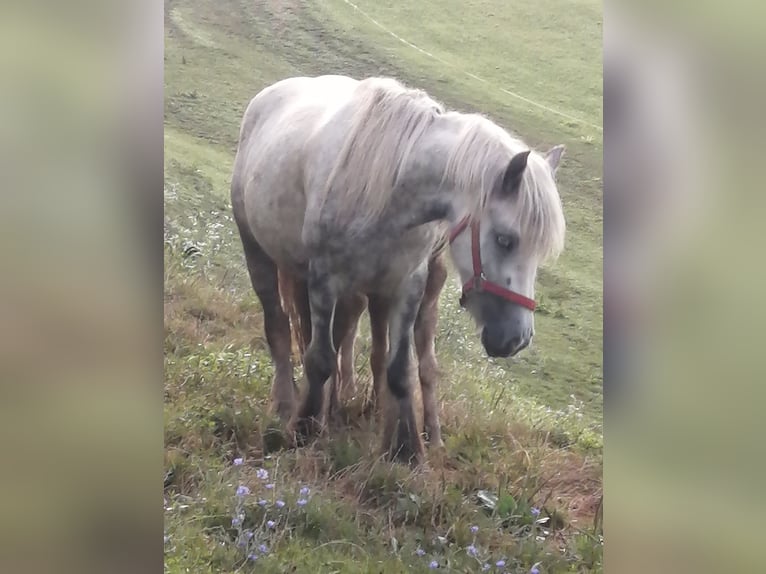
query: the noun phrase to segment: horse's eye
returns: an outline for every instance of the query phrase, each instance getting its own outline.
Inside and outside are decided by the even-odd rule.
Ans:
[[[504,249],[509,251],[513,249],[516,245],[516,238],[511,235],[498,234],[496,237],[496,240],[499,246]]]

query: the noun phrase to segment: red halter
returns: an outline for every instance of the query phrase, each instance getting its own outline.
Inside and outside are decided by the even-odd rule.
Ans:
[[[470,224],[471,230],[473,277],[462,286],[462,295],[460,301],[461,306],[464,306],[466,296],[471,290],[485,291],[522,306],[532,311],[537,307],[534,300],[489,281],[485,277],[482,268],[480,246],[480,226],[478,220]],[[449,239],[450,245],[468,226],[471,217],[465,216],[450,233]]]

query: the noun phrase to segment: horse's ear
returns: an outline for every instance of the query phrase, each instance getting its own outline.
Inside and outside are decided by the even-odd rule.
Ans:
[[[558,145],[549,150],[545,155],[545,158],[549,165],[552,173],[555,176],[561,159],[564,154],[565,150],[565,146],[563,145]]]
[[[500,192],[504,195],[510,195],[518,191],[527,162],[530,151],[525,151],[517,154],[511,159],[504,174]]]

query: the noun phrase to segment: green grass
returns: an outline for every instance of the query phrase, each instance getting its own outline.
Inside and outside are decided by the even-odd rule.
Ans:
[[[166,572],[255,572],[424,572],[430,559],[453,572],[473,572],[481,565],[464,551],[472,539],[467,527],[478,523],[477,548],[508,561],[510,571],[525,572],[538,561],[541,572],[600,571],[601,553],[596,504],[601,492],[602,401],[601,390],[602,309],[601,150],[601,67],[600,3],[545,0],[398,3],[397,7],[365,0],[353,2],[382,26],[434,56],[430,57],[390,35],[342,0],[289,1],[173,0],[166,1],[165,122],[165,306]],[[444,376],[439,392],[446,452],[429,454],[429,465],[415,473],[377,460],[379,441],[376,422],[353,422],[299,451],[283,451],[279,426],[267,410],[272,369],[263,335],[259,304],[250,286],[229,207],[228,185],[241,116],[248,102],[262,87],[289,75],[340,73],[354,76],[393,75],[462,111],[480,111],[540,148],[564,142],[568,150],[558,178],[568,224],[567,249],[558,262],[540,271],[535,341],[529,350],[513,360],[487,360],[468,319],[457,305],[458,287],[451,282],[442,295],[437,351]],[[233,541],[234,490],[239,482],[253,489],[245,510],[247,526],[257,529],[266,517],[253,498],[266,491],[253,473],[260,465],[271,471],[278,493],[292,499],[289,512],[269,508],[279,525],[267,537],[273,552],[253,566]],[[359,381],[369,381],[369,330],[364,323],[357,348]],[[533,530],[529,520],[529,507],[538,506],[559,529]],[[311,485],[312,499],[303,509],[294,505],[295,492],[303,484]],[[504,92],[503,88],[575,119],[553,114]],[[499,498],[493,511],[479,495],[480,491]],[[232,458],[245,455],[246,465],[232,469]],[[424,558],[413,554],[418,545],[428,552]]]

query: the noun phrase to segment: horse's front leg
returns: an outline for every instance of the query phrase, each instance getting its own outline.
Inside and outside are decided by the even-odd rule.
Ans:
[[[425,287],[427,276],[427,265],[423,265],[421,269],[409,276],[402,285],[391,307],[389,318],[389,360],[386,379],[392,396],[395,401],[394,408],[389,410],[384,438],[384,447],[392,458],[415,465],[423,462],[424,452],[423,441],[418,431],[413,401],[412,371],[413,328]]]
[[[308,294],[311,322],[311,333],[310,342],[304,354],[304,372],[308,385],[295,417],[289,426],[288,431],[294,433],[297,442],[301,443],[320,432],[320,416],[323,404],[323,387],[328,378],[332,375],[336,359],[336,352],[332,342],[332,324],[333,314],[337,300],[337,295],[332,289],[328,276],[312,261],[309,265]]]
[[[337,363],[337,349],[355,314],[353,310],[359,307],[359,296],[338,298],[338,291],[332,287],[337,284],[327,273],[323,273],[321,267],[312,261],[309,266],[308,286],[311,321],[311,339],[304,356],[304,365],[305,375],[308,383],[306,392],[289,430],[294,432],[298,442],[302,442],[307,438],[317,435],[321,429],[321,416],[324,399],[323,386],[333,373]]]
[[[430,262],[427,283],[414,328],[415,344],[418,357],[418,364],[422,395],[424,414],[424,430],[432,446],[443,446],[441,435],[437,397],[436,393],[440,376],[435,351],[435,342],[438,317],[438,308],[439,296],[448,275],[446,264],[443,253]]]

